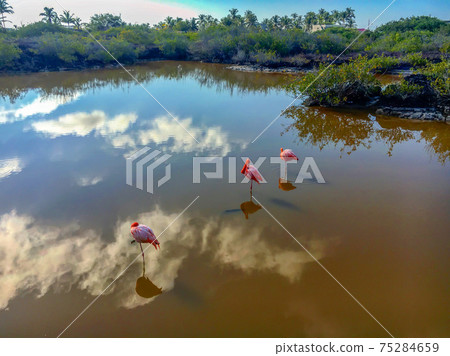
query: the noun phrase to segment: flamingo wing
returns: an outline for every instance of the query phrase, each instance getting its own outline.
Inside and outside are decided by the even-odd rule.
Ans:
[[[156,239],[156,237],[153,232],[150,228],[144,225],[139,225],[141,226],[136,227],[131,230],[131,232],[136,241],[142,243],[153,243]]]
[[[291,149],[287,149],[285,150],[281,153],[282,157],[290,159],[294,159],[298,160],[298,157],[293,153]]]
[[[263,179],[257,168],[252,165],[251,164],[248,168],[248,170],[250,177],[246,175],[248,177],[246,178],[252,179],[258,183],[262,182],[263,180]]]

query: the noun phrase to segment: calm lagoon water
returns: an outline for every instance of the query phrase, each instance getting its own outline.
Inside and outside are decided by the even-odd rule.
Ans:
[[[313,157],[326,182],[319,185],[314,178],[299,184],[279,183],[280,166],[265,160],[259,169],[268,183],[254,186],[252,195],[284,226],[396,337],[449,337],[449,300],[450,126],[442,123],[414,122],[379,116],[367,111],[291,108],[254,143],[250,143],[292,100],[281,86],[296,77],[278,74],[232,72],[221,65],[177,62],[156,62],[131,68],[133,75],[200,141],[198,145],[129,75],[118,69],[77,72],[45,73],[0,78],[0,337],[56,337],[131,263],[130,267],[62,336],[71,337],[385,337],[389,335],[250,197],[249,184],[240,184],[241,157],[278,157],[280,147],[293,149],[300,158]],[[126,184],[125,158],[144,146],[170,154],[171,179],[151,194]],[[201,184],[193,184],[192,157],[217,156],[224,157],[224,179],[201,179]],[[148,225],[160,236],[161,250],[147,249],[145,256],[145,273],[138,245],[131,245],[130,224],[135,221]],[[294,182],[301,164],[288,164],[288,179]],[[165,228],[198,196],[197,201],[164,232]],[[237,183],[229,185],[227,177],[236,170]],[[155,171],[158,180],[165,174],[162,166]],[[230,157],[238,157],[236,163],[230,165]]]

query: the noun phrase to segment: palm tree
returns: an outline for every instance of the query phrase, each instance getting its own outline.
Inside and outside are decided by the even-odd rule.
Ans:
[[[256,27],[258,23],[258,21],[257,17],[252,11],[248,10],[246,10],[244,16],[244,22],[247,27]]]
[[[320,25],[326,24],[330,22],[330,13],[324,9],[322,8],[320,9],[319,10],[317,16],[318,24],[322,24]]]
[[[191,31],[196,31],[198,30],[198,26],[197,19],[195,18],[191,18],[189,22],[189,26]]]
[[[280,17],[278,15],[274,15],[271,19],[272,27],[274,29],[280,29]]]
[[[313,12],[307,12],[304,18],[304,23],[308,31],[311,31],[313,25],[317,23],[317,17],[315,13]]]
[[[73,20],[74,28],[78,30],[82,29],[82,22],[81,18],[77,17],[76,16]]]
[[[263,30],[270,30],[272,27],[272,23],[270,19],[266,18],[265,17],[261,23],[261,26]]]
[[[280,20],[280,24],[283,30],[284,29],[288,29],[292,27],[292,23],[290,18],[287,16],[282,16]]]
[[[47,22],[49,24],[53,24],[58,23],[58,16],[56,12],[55,13],[54,8],[52,8],[44,7],[44,11],[38,15],[42,17],[43,17],[43,21]]]
[[[174,24],[175,26],[175,21],[172,17],[168,16],[164,19],[164,21],[168,28],[173,28]]]
[[[59,16],[61,23],[66,23],[68,28],[69,28],[70,24],[74,23],[74,15],[69,12],[70,11],[64,10],[62,15]]]
[[[340,16],[340,12],[337,10],[332,10],[330,17],[331,17],[331,21],[335,24],[339,23]]]
[[[291,22],[293,27],[296,28],[301,28],[301,26],[302,16],[297,14],[298,13],[292,13],[291,16]]]
[[[344,21],[347,27],[351,28],[354,27],[355,23],[355,14],[353,9],[349,7],[344,11],[343,18],[344,16]]]
[[[6,0],[0,0],[0,17],[2,24],[4,30],[6,27],[6,22],[12,22],[7,20],[6,19],[6,14],[13,14],[14,12],[12,6],[10,6]]]
[[[198,23],[200,28],[203,29],[205,28],[207,23],[206,20],[206,15],[204,14],[199,14],[198,19]]]
[[[218,23],[218,20],[212,16],[211,15],[207,15],[206,17],[207,25],[210,26]]]
[[[230,16],[232,20],[234,20],[238,17],[237,13],[238,15],[238,9],[234,8],[233,8],[229,10]]]
[[[346,17],[346,12],[344,11],[340,11],[338,15],[338,24],[342,26],[345,25]]]

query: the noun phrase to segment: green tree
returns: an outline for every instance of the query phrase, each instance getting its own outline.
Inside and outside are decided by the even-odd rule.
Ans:
[[[117,27],[121,27],[126,25],[126,23],[122,20],[121,15],[118,16],[107,13],[103,14],[96,14],[90,18],[89,28],[92,30],[102,31],[107,30],[111,28]]]
[[[197,18],[192,18],[189,20],[190,30],[193,31],[197,31],[198,29],[198,22]]]
[[[324,25],[325,24],[329,22],[330,16],[330,15],[325,9],[321,8],[322,9],[319,9],[317,16],[317,20],[318,24]]]
[[[244,22],[246,26],[252,28],[257,26],[258,25],[258,21],[257,16],[252,12],[253,11],[247,10],[244,15]]]
[[[290,28],[292,27],[292,23],[290,18],[288,16],[284,16],[280,18],[280,24],[281,28],[285,30]]]
[[[232,20],[236,20],[239,16],[238,14],[238,10],[239,9],[233,8],[229,10],[230,15],[229,15]]]
[[[291,16],[292,21],[291,21],[294,28],[302,28],[303,22],[303,20],[302,15],[298,15],[297,13],[292,13]]]
[[[44,11],[38,15],[43,18],[42,20],[47,23],[50,24],[57,24],[58,22],[58,15],[54,10],[54,8],[44,7]]]
[[[3,69],[11,67],[14,65],[15,60],[19,59],[20,55],[22,52],[15,44],[9,43],[0,38],[0,69]]]
[[[353,8],[347,7],[343,14],[345,25],[350,28],[353,28],[355,24],[355,12]]]
[[[73,20],[74,28],[78,30],[82,29],[82,22],[81,18],[77,17],[76,16]]]
[[[304,22],[305,26],[308,31],[311,31],[313,25],[316,24],[317,24],[317,17],[315,13],[313,12],[307,12],[304,18]]]
[[[64,10],[62,15],[59,16],[60,22],[63,23],[67,24],[68,29],[71,23],[72,24],[73,24],[75,19],[73,14],[70,13],[70,11]]]
[[[172,17],[168,16],[164,19],[164,23],[165,23],[167,28],[173,28],[174,24],[175,26],[175,21]]]
[[[6,22],[11,22],[7,20],[6,19],[6,14],[13,14],[14,12],[12,6],[10,6],[6,0],[0,0],[0,21],[1,19],[3,29],[7,28],[6,27]]]

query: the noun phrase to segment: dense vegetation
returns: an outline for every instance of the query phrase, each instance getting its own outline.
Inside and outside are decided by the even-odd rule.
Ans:
[[[259,21],[255,14],[248,10],[241,16],[236,9],[231,9],[228,15],[220,20],[208,15],[201,15],[197,18],[185,19],[167,17],[164,21],[152,26],[148,24],[133,25],[125,23],[120,16],[109,14],[98,14],[91,17],[89,23],[84,23],[72,13],[66,11],[58,15],[53,8],[45,7],[41,15],[43,21],[6,30],[7,15],[14,10],[4,0],[0,0],[0,12],[3,28],[0,34],[0,71],[20,71],[51,70],[63,68],[81,68],[113,64],[115,60],[98,45],[97,40],[120,62],[131,64],[141,60],[164,59],[178,59],[201,60],[215,62],[260,64],[270,66],[290,65],[311,67],[320,62],[330,62],[334,56],[342,51],[362,32],[354,28],[354,12],[351,8],[341,11],[328,12],[322,9],[316,13],[310,12],[304,15],[277,16]],[[439,58],[449,52],[450,40],[450,25],[436,18],[421,16],[390,22],[372,31],[365,31],[347,52],[350,56],[361,53],[371,56],[384,53],[392,57],[381,56],[383,62],[394,68],[405,62],[421,61],[425,56]],[[314,25],[335,25],[323,30],[312,32]]]
[[[366,56],[360,56],[340,65],[332,65],[328,67],[322,65],[314,71],[308,73],[286,87],[295,97],[306,96],[305,104],[312,106],[342,106],[351,104],[362,105],[368,104],[419,107],[436,107],[447,113],[450,102],[450,61],[442,56],[441,61],[435,63],[422,59],[415,58],[418,67],[414,74],[402,78],[399,82],[390,84],[384,88],[374,74],[383,66],[389,65],[390,61],[386,64],[386,57],[374,57],[370,59]]]

